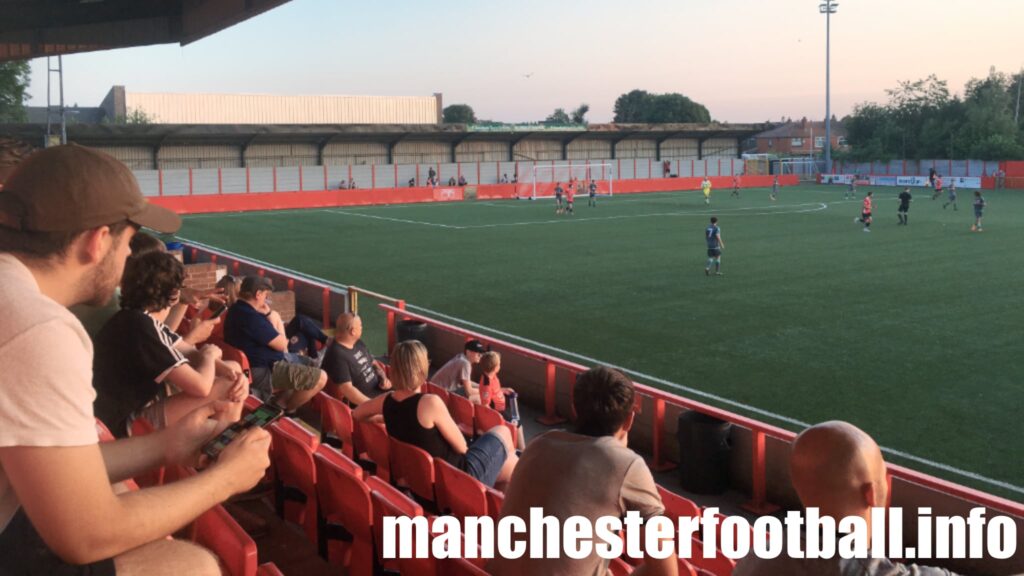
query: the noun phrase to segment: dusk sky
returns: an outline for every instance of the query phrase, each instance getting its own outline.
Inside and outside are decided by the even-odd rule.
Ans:
[[[824,116],[825,17],[818,13],[819,0],[656,0],[629,2],[605,0],[431,1],[360,2],[336,0],[294,0],[283,6],[185,47],[169,45],[65,56],[65,102],[96,107],[113,84],[135,92],[403,95],[444,94],[444,104],[469,103],[480,118],[512,122],[541,120],[557,107],[571,109],[583,101],[591,105],[590,122],[610,122],[615,98],[632,89],[681,93],[707,106],[716,121],[745,122]],[[884,89],[934,73],[959,94],[968,78],[986,76],[990,67],[1013,73],[1024,64],[1024,39],[1019,31],[1024,12],[1023,0],[844,0],[832,20],[832,109],[840,118],[863,101],[885,101]],[[46,105],[45,59],[34,60],[30,105]]]

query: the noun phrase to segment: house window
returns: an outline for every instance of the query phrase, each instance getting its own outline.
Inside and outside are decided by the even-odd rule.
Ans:
[[[816,136],[814,140],[814,146],[816,149],[820,149],[824,148],[825,142],[825,137],[821,136]]]
[[[768,139],[767,143],[768,147],[773,147],[773,141],[772,139]]]
[[[803,147],[804,143],[804,142],[803,138],[792,138],[791,141],[791,147],[798,148]]]
[[[847,141],[845,137],[840,136],[839,138],[838,136],[837,142],[838,146],[845,146],[847,145]]]

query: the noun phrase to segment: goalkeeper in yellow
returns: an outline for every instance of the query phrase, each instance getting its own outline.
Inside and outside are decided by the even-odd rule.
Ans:
[[[712,188],[712,184],[709,177],[705,176],[704,180],[702,182],[701,187],[703,192],[706,205],[710,205],[710,200]]]

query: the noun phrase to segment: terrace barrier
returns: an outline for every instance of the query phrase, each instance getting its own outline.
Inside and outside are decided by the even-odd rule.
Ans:
[[[789,443],[795,439],[797,433],[636,382],[638,393],[654,405],[651,421],[651,468],[657,470],[669,469],[674,466],[665,456],[664,448],[667,438],[665,413],[666,405],[700,412],[750,430],[753,444],[751,466],[751,497],[743,508],[758,514],[771,513],[779,508],[767,499],[767,474],[766,441],[771,437]],[[392,334],[396,321],[410,319],[425,323],[432,328],[456,335],[462,339],[478,339],[487,344],[500,347],[504,351],[543,363],[545,367],[544,398],[544,415],[538,419],[543,425],[554,425],[574,418],[573,414],[563,415],[559,413],[556,404],[557,392],[556,369],[568,371],[573,377],[569,379],[569,396],[571,400],[575,376],[590,368],[575,363],[435,319],[427,315],[412,312],[407,309],[381,304],[381,308],[387,312],[388,333]],[[1024,504],[1018,503],[900,466],[889,464],[888,468],[890,479],[898,479],[922,486],[1004,513],[1024,518]]]

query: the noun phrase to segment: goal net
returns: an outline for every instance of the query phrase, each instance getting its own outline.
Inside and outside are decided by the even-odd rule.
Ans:
[[[532,168],[519,183],[517,187],[517,197],[524,199],[549,198],[554,196],[555,187],[561,183],[563,190],[568,188],[570,181],[577,184],[576,195],[585,196],[589,194],[591,181],[596,184],[596,194],[602,196],[611,196],[614,192],[614,182],[615,178],[614,165],[609,163],[574,163],[572,164],[536,164]]]
[[[776,173],[782,175],[797,175],[801,182],[812,182],[817,181],[819,175],[822,171],[821,163],[816,160],[810,159],[791,159],[779,159],[776,165],[777,169]]]
[[[770,155],[766,154],[743,154],[742,158],[744,162],[744,175],[769,175],[770,171],[769,163],[770,161]]]

